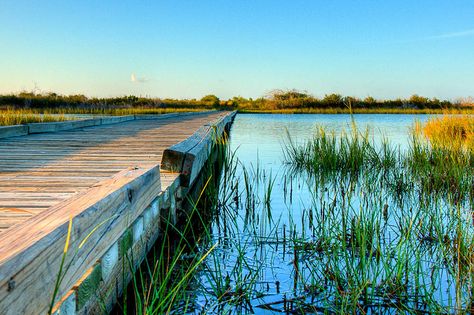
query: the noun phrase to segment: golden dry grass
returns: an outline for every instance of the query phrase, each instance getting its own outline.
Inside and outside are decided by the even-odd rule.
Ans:
[[[458,148],[463,147],[472,150],[474,149],[474,116],[464,115],[460,115],[458,116],[444,116],[437,118],[430,119],[422,128],[422,133],[429,139],[431,143],[438,146]]]

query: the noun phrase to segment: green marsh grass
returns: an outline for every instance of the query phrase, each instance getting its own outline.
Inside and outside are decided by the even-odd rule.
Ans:
[[[156,115],[170,113],[192,112],[199,111],[208,110],[210,109],[194,108],[113,108],[90,108],[60,107],[58,108],[30,109],[11,109],[13,108],[0,109],[0,126],[17,125],[22,124],[44,122],[53,122],[64,121],[74,119],[74,115],[110,115],[114,116],[133,115]]]
[[[473,296],[471,271],[474,265],[472,251],[474,231],[471,212],[473,180],[472,156],[469,151],[437,146],[413,134],[410,148],[404,153],[385,142],[377,146],[366,139],[367,132],[361,133],[354,128],[350,134],[334,135],[319,129],[312,140],[304,144],[295,144],[290,137],[285,147],[285,158],[292,173],[306,173],[312,181],[319,182],[329,175],[333,180],[318,187],[321,198],[313,201],[313,207],[322,209],[318,216],[311,223],[317,222],[316,230],[322,239],[317,242],[326,244],[326,255],[307,269],[311,277],[318,276],[318,280],[310,283],[332,283],[334,288],[326,298],[335,312],[365,312],[377,310],[390,313],[390,309],[410,313],[456,313],[470,310]],[[334,197],[323,197],[329,189]]]
[[[67,117],[62,114],[49,114],[37,113],[33,111],[6,109],[8,110],[0,110],[0,126],[4,126],[25,124],[29,123],[50,122],[55,122],[68,120],[72,119]]]
[[[193,294],[190,290],[193,284],[196,271],[202,268],[203,262],[215,249],[218,244],[209,244],[205,243],[206,233],[198,233],[197,226],[205,226],[206,223],[196,210],[201,198],[201,193],[187,214],[188,218],[183,225],[173,222],[170,212],[167,216],[161,216],[162,227],[160,235],[148,258],[143,262],[138,270],[135,269],[134,258],[130,256],[125,267],[134,275],[129,289],[125,291],[121,301],[113,313],[131,314],[181,314],[193,311],[192,303]],[[206,182],[203,189],[210,183],[211,177]]]
[[[443,156],[431,144],[422,139],[414,140],[406,151],[402,151],[386,140],[375,144],[367,131],[360,132],[354,128],[349,132],[338,135],[320,129],[309,143],[299,144],[289,139],[284,147],[287,166],[283,173],[272,173],[260,163],[245,164],[222,142],[217,151],[217,167],[213,164],[207,166],[211,175],[196,200],[189,200],[192,210],[181,215],[185,228],[168,225],[159,244],[174,244],[173,250],[163,245],[152,259],[135,276],[127,306],[119,313],[167,314],[258,314],[264,311],[288,314],[444,314],[471,312],[474,299],[474,223],[472,215],[472,202],[467,184],[473,175],[465,158],[453,158],[451,164],[444,162],[443,179],[435,180],[436,156]],[[285,204],[275,204],[277,192],[285,195]],[[448,174],[456,184],[441,185]],[[464,170],[464,177],[454,171],[450,168]],[[304,189],[308,192],[303,199],[298,196]]]

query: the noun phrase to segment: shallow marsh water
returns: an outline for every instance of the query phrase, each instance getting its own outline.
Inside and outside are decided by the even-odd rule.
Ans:
[[[230,139],[230,153],[234,152],[232,165],[222,173],[216,213],[211,225],[207,248],[215,245],[194,278],[185,308],[188,313],[233,314],[310,314],[358,313],[362,314],[431,313],[452,313],[469,311],[471,302],[471,256],[465,258],[463,252],[471,249],[474,237],[469,201],[453,205],[447,198],[426,195],[408,181],[397,187],[393,186],[394,179],[378,174],[374,176],[362,176],[355,181],[343,176],[325,179],[290,170],[285,161],[284,148],[288,132],[296,143],[303,143],[312,138],[318,128],[323,127],[338,134],[351,129],[352,119],[350,115],[282,115],[246,114],[236,116]],[[430,117],[423,115],[353,115],[359,131],[369,127],[370,138],[377,146],[385,139],[402,154],[409,149],[411,127],[417,122],[425,122]]]

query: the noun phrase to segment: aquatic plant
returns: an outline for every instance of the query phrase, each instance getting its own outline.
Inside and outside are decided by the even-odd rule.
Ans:
[[[154,281],[156,288],[136,290],[141,297],[156,291],[155,300],[167,299],[173,303],[155,304],[139,302],[149,312],[200,314],[252,314],[265,310],[293,314],[316,313],[334,314],[349,313],[403,313],[434,314],[471,312],[474,298],[474,228],[472,216],[472,198],[468,197],[472,184],[472,163],[464,156],[447,156],[422,138],[412,138],[409,149],[403,152],[385,140],[377,144],[370,139],[368,131],[360,132],[355,129],[339,135],[320,129],[309,143],[299,144],[290,138],[284,147],[287,170],[279,174],[266,169],[259,161],[251,165],[240,162],[237,154],[222,145],[217,160],[222,168],[221,172],[209,165],[213,180],[208,181],[198,203],[193,203],[192,215],[185,214],[183,222],[201,222],[203,228],[180,234],[185,237],[173,268],[161,268],[161,281]],[[174,296],[165,293],[175,287],[169,281],[183,278]],[[284,204],[275,204],[276,193],[283,193]],[[169,284],[162,290],[157,286],[160,282]]]
[[[311,140],[303,144],[297,144],[292,140],[291,136],[287,131],[287,140],[284,148],[285,162],[293,167],[297,170],[305,170],[314,174],[325,174],[330,173],[347,174],[355,176],[364,170],[376,171],[378,172],[387,171],[395,167],[397,162],[396,158],[397,154],[396,149],[391,147],[388,141],[384,140],[381,146],[377,147],[374,143],[369,140],[369,129],[361,133],[354,124],[349,133],[343,132],[340,136],[333,132],[328,132],[323,128],[318,129]]]

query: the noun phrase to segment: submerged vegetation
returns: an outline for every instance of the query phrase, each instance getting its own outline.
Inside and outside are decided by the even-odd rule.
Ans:
[[[284,148],[287,167],[283,173],[275,174],[258,164],[251,165],[241,163],[234,152],[221,143],[218,156],[222,171],[217,173],[214,166],[209,166],[211,177],[205,181],[204,189],[190,211],[181,214],[185,229],[169,228],[179,232],[162,244],[178,244],[174,253],[167,249],[159,253],[154,265],[141,270],[133,283],[134,304],[137,313],[208,314],[249,314],[271,312],[290,314],[393,314],[398,313],[421,314],[444,314],[472,312],[474,301],[474,225],[472,210],[474,178],[472,152],[461,148],[447,150],[415,133],[407,149],[396,148],[387,140],[377,143],[372,140],[368,131],[361,132],[354,126],[348,133],[336,134],[320,128],[310,142],[300,144],[290,139]],[[123,313],[136,312],[131,310],[122,309]],[[155,281],[146,280],[144,274]]]

